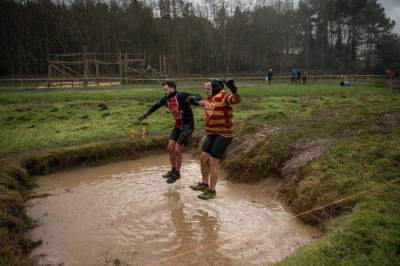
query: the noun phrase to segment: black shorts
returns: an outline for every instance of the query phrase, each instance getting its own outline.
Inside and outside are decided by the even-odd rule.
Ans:
[[[181,129],[175,126],[170,135],[169,139],[175,141],[177,144],[182,145],[187,145],[188,141],[194,130],[194,126],[191,124],[186,124],[188,125],[184,125]]]
[[[224,154],[227,148],[230,144],[232,142],[232,138],[223,137],[223,136],[216,134],[212,134],[214,135],[207,135],[202,147],[202,151],[207,153],[212,157],[218,159],[223,159]]]

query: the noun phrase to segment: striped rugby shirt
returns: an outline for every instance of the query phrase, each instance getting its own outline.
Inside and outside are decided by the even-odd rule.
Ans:
[[[233,115],[233,110],[231,105],[233,104],[233,94],[222,90],[220,92],[212,97],[208,98],[205,102],[205,109],[204,116],[206,133],[209,135],[214,134],[218,134],[228,138],[233,138],[233,125],[232,121]]]

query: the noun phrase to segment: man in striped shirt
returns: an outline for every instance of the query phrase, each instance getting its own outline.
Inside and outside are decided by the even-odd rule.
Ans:
[[[189,187],[194,190],[204,192],[198,197],[205,200],[217,197],[216,196],[215,186],[220,175],[219,170],[219,165],[227,148],[233,139],[233,126],[232,122],[233,112],[232,105],[240,103],[241,98],[233,80],[226,81],[214,80],[210,81],[207,81],[204,86],[206,94],[206,100],[204,101],[197,102],[193,99],[194,105],[204,106],[204,115],[206,135],[202,148],[201,157],[201,164],[202,182]],[[230,93],[224,90],[224,83],[231,91]]]

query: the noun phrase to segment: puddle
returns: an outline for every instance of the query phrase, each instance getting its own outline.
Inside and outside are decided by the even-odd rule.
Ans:
[[[170,169],[168,157],[164,155],[156,155],[137,160],[117,163],[96,167],[71,170],[37,178],[38,187],[33,193],[38,194],[50,193],[48,197],[31,199],[28,203],[28,214],[32,217],[40,220],[40,225],[30,232],[34,240],[43,239],[43,244],[32,252],[32,256],[40,256],[40,263],[54,265],[126,265],[266,265],[277,261],[294,252],[296,248],[320,236],[319,231],[290,218],[291,214],[284,210],[280,203],[268,197],[263,184],[253,185],[235,184],[221,180],[217,186],[217,198],[210,201],[204,201],[197,198],[198,192],[192,191],[188,186],[199,180],[200,172],[199,161],[184,155],[182,178],[174,184],[167,184],[161,175]]]

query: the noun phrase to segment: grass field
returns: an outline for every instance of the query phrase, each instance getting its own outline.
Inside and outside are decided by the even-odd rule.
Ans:
[[[0,89],[0,120],[2,125],[0,133],[0,154],[59,147],[127,137],[133,122],[157,100],[163,96],[162,90],[156,85],[136,85],[127,87],[123,86],[119,87],[75,89],[60,89],[32,91],[5,89]],[[306,116],[321,109],[339,107],[344,104],[357,104],[362,105],[366,97],[370,100],[381,102],[392,95],[387,88],[379,88],[369,85],[362,85],[343,88],[333,84],[323,85],[319,84],[303,86],[280,84],[269,86],[261,84],[243,86],[239,85],[243,101],[235,110],[235,121],[240,132],[240,124],[250,119],[254,119],[259,123],[266,123],[290,117]],[[173,121],[165,108],[159,110],[147,119],[145,125],[151,135],[168,135],[173,125]],[[179,90],[204,95],[201,82],[196,89],[192,84]],[[198,130],[203,127],[201,110],[197,109],[195,114]],[[309,101],[308,97],[326,97],[325,101]],[[141,125],[135,124],[136,130],[140,131]]]
[[[281,176],[285,183],[281,193],[288,206],[298,213],[323,205],[353,194],[400,178],[400,94],[393,94],[389,88],[364,84],[343,88],[334,83],[318,83],[306,85],[238,83],[243,102],[234,108],[234,121],[239,142],[238,151],[232,151],[231,158],[227,158],[227,163],[233,171],[232,178],[243,182],[249,182],[267,178],[271,175]],[[58,148],[107,140],[127,138],[133,122],[164,94],[158,85],[135,85],[105,88],[59,89],[34,91],[5,89],[0,90],[1,121],[0,152],[4,157],[10,154]],[[400,265],[400,184],[395,183],[336,206],[325,209],[302,219],[320,226],[327,232],[322,239],[298,250],[296,254],[282,261],[280,265]],[[147,119],[143,125],[134,124],[138,132],[144,124],[152,136],[168,136],[174,122],[166,108],[159,110]],[[282,169],[289,162],[300,161],[310,144],[321,143],[324,148],[320,156],[297,167],[295,175],[286,175]],[[182,86],[181,90],[203,95],[202,83]],[[195,117],[198,131],[203,132],[202,109],[195,109]],[[258,139],[255,133],[265,133],[265,137]],[[277,130],[270,134],[270,128]]]

